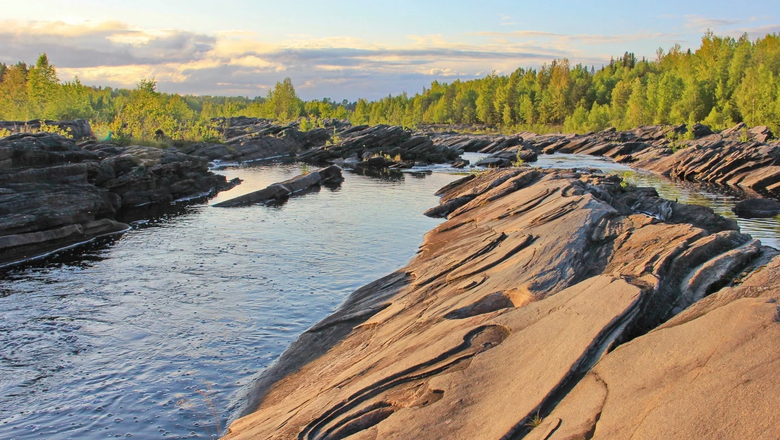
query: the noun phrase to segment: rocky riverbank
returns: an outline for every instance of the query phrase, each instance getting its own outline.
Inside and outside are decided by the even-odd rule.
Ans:
[[[780,141],[772,140],[772,134],[767,127],[754,127],[749,129],[742,124],[716,134],[709,128],[699,123],[689,129],[685,126],[646,126],[623,132],[612,129],[584,135],[563,135],[557,134],[537,136],[531,133],[524,133],[524,145],[542,154],[563,153],[577,153],[609,157],[637,168],[653,171],[672,178],[696,182],[702,182],[733,186],[775,197],[780,196]]]
[[[369,439],[656,438],[776,438],[780,428],[773,416],[780,391],[775,370],[780,357],[773,343],[780,335],[776,282],[780,273],[777,252],[738,232],[734,222],[715,215],[708,208],[684,205],[658,198],[653,189],[627,187],[616,177],[518,168],[467,176],[441,190],[442,207],[429,214],[448,216],[448,220],[428,234],[416,258],[406,267],[354,292],[335,313],[305,332],[251,388],[240,418],[232,423],[227,438]]]
[[[206,196],[233,186],[239,182],[226,182],[225,177],[210,173],[205,159],[183,154],[175,150],[136,146],[122,147],[92,140],[78,141],[55,134],[42,132],[34,134],[22,133],[0,138],[0,266],[24,260],[103,235],[126,231],[130,226],[117,220],[123,213],[133,209],[143,209],[158,204],[169,204],[175,200]]]
[[[226,139],[224,144],[194,144],[183,149],[183,153],[215,161],[236,163],[283,158],[289,158],[315,164],[335,163],[361,172],[360,168],[410,168],[416,165],[448,163],[456,167],[463,167],[470,164],[457,158],[464,152],[486,153],[492,155],[473,165],[495,168],[508,167],[519,162],[534,162],[539,154],[576,153],[609,157],[632,166],[657,172],[672,178],[733,186],[780,198],[780,143],[766,127],[747,128],[744,124],[716,133],[706,126],[699,124],[689,128],[685,126],[645,126],[622,132],[611,129],[583,135],[569,134],[553,134],[541,135],[525,132],[509,135],[485,135],[463,134],[437,127],[415,131],[395,126],[352,126],[348,121],[324,120],[321,127],[303,131],[299,120],[286,124],[264,119],[238,117],[215,120]],[[364,164],[372,158],[376,163]]]
[[[302,130],[300,120],[285,124],[271,120],[255,118],[236,117],[215,120],[226,140],[224,144],[198,143],[185,148],[183,152],[213,161],[232,162],[246,162],[284,158],[288,158],[320,165],[345,159],[355,163],[374,157],[385,157],[394,165],[410,167],[417,163],[425,164],[454,162],[463,151],[444,145],[435,144],[428,135],[400,127],[385,125],[370,126],[366,125],[353,126],[348,121],[336,120],[325,120],[320,123],[324,126],[308,130]]]

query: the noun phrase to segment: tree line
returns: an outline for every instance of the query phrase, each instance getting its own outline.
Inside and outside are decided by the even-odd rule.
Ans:
[[[780,133],[780,36],[774,33],[752,41],[745,35],[737,39],[706,32],[697,50],[682,50],[678,44],[667,51],[659,49],[654,60],[640,59],[628,52],[599,68],[571,64],[567,59],[556,60],[539,68],[520,68],[507,75],[490,74],[480,79],[442,83],[435,81],[414,96],[405,93],[372,101],[364,100],[336,102],[330,99],[304,101],[299,98],[289,77],[279,82],[263,97],[222,97],[167,94],[159,92],[153,79],[143,79],[133,90],[85,86],[77,80],[61,82],[45,54],[41,55],[34,66],[0,64],[0,120],[50,119],[90,119],[96,131],[130,139],[153,139],[160,130],[173,140],[219,140],[212,118],[240,116],[271,118],[287,121],[305,117],[304,126],[315,126],[317,120],[327,118],[349,119],[355,124],[388,124],[414,127],[424,124],[486,124],[507,131],[530,129],[540,131],[559,130],[582,132],[600,130],[610,126],[623,129],[650,124],[674,124],[702,122],[714,128],[724,128],[740,122],[750,125],[767,125],[776,133]]]

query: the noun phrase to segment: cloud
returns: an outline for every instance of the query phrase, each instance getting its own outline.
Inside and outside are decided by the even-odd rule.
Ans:
[[[724,36],[725,35],[737,38],[746,33],[753,39],[762,38],[768,34],[780,33],[780,24],[771,24],[773,25],[768,25],[753,27],[746,27],[734,29],[724,32]]]
[[[254,32],[237,30],[221,32],[211,35],[172,29],[141,29],[116,21],[96,23],[35,22],[27,23],[0,21],[0,62],[14,63],[20,60],[33,62],[41,52],[46,52],[63,80],[78,76],[84,84],[133,87],[140,79],[154,77],[162,91],[195,94],[262,95],[280,79],[289,76],[300,89],[301,96],[307,99],[325,97],[354,99],[358,97],[376,98],[405,91],[416,92],[433,80],[473,79],[489,71],[511,71],[518,67],[539,65],[561,57],[577,58],[579,62],[602,63],[561,44],[536,44],[532,42],[498,41],[475,43],[449,40],[442,35],[412,35],[407,44],[387,45],[352,37],[335,37],[322,38],[301,34],[287,36],[283,41],[270,43]],[[554,34],[525,32],[508,35],[558,36]]]
[[[34,57],[45,51],[56,59],[59,67],[72,68],[95,66],[157,65],[173,62],[184,62],[201,59],[209,52],[213,50],[216,42],[216,37],[184,31],[149,31],[134,29],[117,22],[71,25],[61,22],[24,24],[15,22],[2,22],[0,28],[0,61],[11,62]]]
[[[633,41],[653,39],[674,39],[680,37],[680,34],[653,32],[639,32],[632,34],[618,34],[614,35],[598,34],[574,34],[570,35],[543,31],[527,30],[517,30],[519,31],[499,32],[494,31],[473,33],[473,35],[496,37],[506,39],[526,39],[533,38],[545,40],[550,40],[568,44],[575,43],[579,43],[589,45],[598,45],[623,43],[627,41]]]
[[[745,19],[734,19],[710,18],[699,15],[685,15],[685,28],[690,29],[694,29],[700,31],[705,31],[708,29],[716,30],[717,28],[728,27],[757,20],[755,18]]]

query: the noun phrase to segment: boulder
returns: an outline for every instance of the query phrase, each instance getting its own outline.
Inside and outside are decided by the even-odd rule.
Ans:
[[[755,198],[744,200],[736,204],[734,208],[732,209],[734,213],[743,218],[750,218],[773,217],[780,214],[780,202],[770,199]]]
[[[748,130],[749,135],[757,142],[766,142],[774,136],[771,131],[768,127],[764,126],[757,126]]]

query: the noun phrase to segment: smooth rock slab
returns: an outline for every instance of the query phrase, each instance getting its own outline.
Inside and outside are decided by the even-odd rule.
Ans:
[[[621,188],[619,178],[560,171],[509,169],[465,177],[440,191],[448,220],[429,233],[414,260],[404,269],[354,293],[336,313],[304,333],[248,391],[247,403],[231,426],[227,439],[306,439],[310,440],[439,439],[519,439],[536,414],[544,414],[585,375],[613,344],[641,335],[673,316],[672,308],[682,300],[681,287],[704,290],[732,279],[732,272],[743,270],[751,264],[747,256],[763,257],[760,250],[743,251],[749,238],[734,231],[708,226],[719,223],[712,212],[689,216],[713,230],[678,221],[680,206],[673,205],[666,221],[637,212],[632,206],[666,205],[653,191]],[[578,409],[586,415],[574,425],[588,427],[605,398],[602,391],[598,400],[587,400]],[[694,275],[708,264],[726,268],[705,279]],[[709,401],[699,396],[698,404],[705,409]],[[735,387],[732,377],[722,379]]]
[[[780,435],[780,426],[777,422],[777,403],[780,398],[780,352],[777,348],[780,329],[776,299],[779,293],[775,285],[770,298],[742,298],[718,307],[692,320],[657,330],[620,347],[605,357],[526,439],[533,440],[556,440],[582,438],[603,439],[631,438],[636,439],[706,439],[777,439]]]

